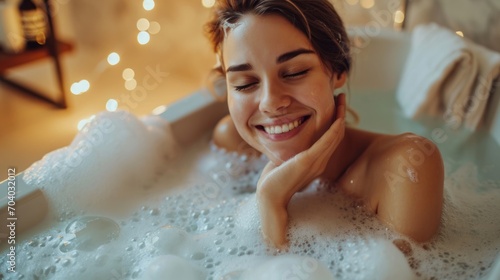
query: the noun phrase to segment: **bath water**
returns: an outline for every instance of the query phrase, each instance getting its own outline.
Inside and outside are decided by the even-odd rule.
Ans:
[[[446,166],[445,205],[440,233],[432,242],[420,244],[388,229],[376,217],[364,210],[361,203],[343,194],[328,182],[315,181],[304,191],[295,195],[289,204],[290,222],[289,239],[291,248],[286,252],[276,252],[265,246],[259,230],[260,223],[256,206],[255,187],[260,172],[266,162],[265,158],[240,156],[216,149],[210,143],[210,134],[203,137],[192,147],[179,153],[164,121],[153,117],[138,119],[125,112],[101,113],[78,135],[70,146],[50,153],[27,170],[22,178],[26,183],[41,188],[46,195],[51,209],[45,221],[32,232],[19,239],[16,273],[6,271],[6,253],[0,256],[2,279],[272,279],[486,279],[500,248],[500,225],[498,217],[500,210],[500,180],[494,176],[495,166],[480,165],[464,156],[451,157],[443,151]],[[498,149],[489,153],[498,154]]]

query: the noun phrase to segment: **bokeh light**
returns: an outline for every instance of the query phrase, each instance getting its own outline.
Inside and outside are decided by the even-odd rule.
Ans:
[[[90,85],[89,81],[84,79],[78,82],[73,83],[70,88],[70,92],[75,95],[79,95],[83,93],[88,91],[90,89]]]
[[[118,107],[118,103],[117,100],[113,99],[109,99],[106,104],[106,110],[112,112],[116,111]]]
[[[368,9],[372,8],[373,7],[375,3],[374,4],[374,0],[361,0],[361,2],[360,3],[363,8]]]
[[[134,70],[130,68],[127,68],[123,70],[122,75],[123,79],[127,81],[128,80],[130,80],[134,78],[135,74]]]
[[[143,2],[143,6],[144,10],[149,11],[153,9],[154,9],[155,5],[155,4],[154,0],[144,0]]]
[[[154,109],[153,109],[152,113],[155,115],[159,115],[166,111],[167,107],[166,105],[163,105],[159,106]]]
[[[402,23],[404,20],[405,16],[403,12],[399,10],[397,12],[396,10],[395,17],[394,15],[395,19],[394,18],[395,23]]]
[[[206,8],[210,8],[214,6],[215,2],[215,0],[203,0],[201,1],[203,6]]]
[[[134,90],[137,86],[137,81],[134,79],[130,79],[125,81],[125,88],[130,91]]]
[[[107,60],[110,65],[115,65],[119,63],[120,61],[120,57],[118,53],[114,52],[113,52],[108,55]]]
[[[142,18],[138,20],[136,25],[139,31],[144,31],[148,30],[149,26],[150,28],[150,24],[149,20],[145,19],[146,18]]]
[[[156,34],[160,32],[161,28],[160,24],[158,22],[154,21],[152,21],[149,26],[148,31],[151,34]]]
[[[138,39],[139,44],[143,45],[147,44],[150,40],[150,36],[148,32],[144,31],[140,31],[137,37],[137,41]]]

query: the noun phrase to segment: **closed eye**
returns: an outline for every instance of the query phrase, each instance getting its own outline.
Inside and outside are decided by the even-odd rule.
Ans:
[[[245,91],[250,89],[258,83],[256,82],[252,82],[254,83],[251,83],[239,86],[234,86],[234,89],[237,91]]]
[[[284,77],[287,78],[291,79],[298,78],[305,75],[306,74],[311,70],[309,69],[307,69],[302,71],[289,74],[285,74]]]

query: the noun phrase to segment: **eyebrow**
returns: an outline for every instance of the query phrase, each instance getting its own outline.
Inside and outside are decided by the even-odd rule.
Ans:
[[[283,63],[299,55],[304,54],[312,54],[316,53],[313,50],[301,48],[300,49],[294,50],[283,54],[277,57],[276,62],[278,64]],[[251,65],[247,63],[243,63],[245,64],[240,64],[231,66],[226,69],[226,73],[228,72],[247,71],[252,69]]]
[[[279,64],[287,61],[299,55],[304,54],[312,54],[316,53],[312,50],[301,48],[296,50],[288,52],[279,56],[276,60],[277,63]]]

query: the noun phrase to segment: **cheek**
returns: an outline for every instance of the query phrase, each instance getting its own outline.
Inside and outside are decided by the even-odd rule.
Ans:
[[[329,92],[329,88],[318,87],[307,90],[307,94],[301,96],[299,102],[313,109],[316,113],[318,118],[321,120],[325,118],[330,119],[333,115],[335,108],[335,104],[333,92]]]
[[[243,136],[244,133],[246,128],[249,117],[249,111],[245,105],[244,101],[237,98],[235,98],[230,92],[228,95],[228,106],[231,117],[239,133]]]

